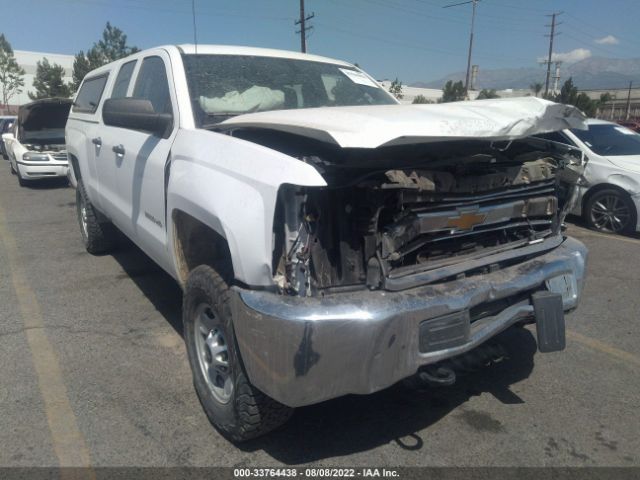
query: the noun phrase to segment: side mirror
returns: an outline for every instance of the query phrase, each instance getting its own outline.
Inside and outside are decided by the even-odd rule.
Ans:
[[[152,104],[148,99],[130,98],[105,99],[102,111],[103,122],[107,125],[135,130],[146,131],[163,138],[168,138],[171,132],[173,123],[173,118],[171,114],[161,113],[156,113]]]
[[[574,158],[577,165],[585,166],[588,161],[588,158],[586,154],[581,150],[577,148],[573,147],[568,147],[570,148],[567,153],[572,157]]]

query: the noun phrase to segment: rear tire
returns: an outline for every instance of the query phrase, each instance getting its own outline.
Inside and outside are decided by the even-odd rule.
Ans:
[[[76,191],[76,204],[77,216],[83,242],[87,251],[92,254],[103,254],[112,250],[115,244],[115,230],[112,224],[104,222],[99,222],[97,213],[94,207],[91,203],[87,195],[82,181],[78,180]]]
[[[289,419],[293,410],[263,394],[248,381],[234,334],[231,306],[232,292],[224,276],[208,265],[197,266],[189,275],[183,300],[183,313],[184,335],[195,388],[204,410],[212,424],[226,437],[235,442],[241,442],[261,436],[277,428]]]
[[[598,191],[589,197],[585,205],[584,214],[584,218],[589,228],[602,232],[609,233],[627,234],[632,233],[635,229],[637,221],[637,213],[634,205],[629,195],[619,190],[612,188],[609,188]]]

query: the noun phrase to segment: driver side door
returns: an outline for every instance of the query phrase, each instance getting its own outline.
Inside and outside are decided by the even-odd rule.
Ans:
[[[131,83],[127,89],[129,97],[150,100],[156,113],[170,114],[173,118],[171,132],[163,136],[145,131],[113,126],[108,126],[102,139],[104,152],[111,157],[107,160],[114,166],[116,183],[114,209],[112,219],[119,228],[152,258],[163,266],[166,258],[165,252],[167,245],[165,188],[165,174],[168,174],[169,156],[178,127],[178,109],[170,69],[169,56],[163,51],[159,51],[138,60]],[[118,88],[117,81],[113,91]]]

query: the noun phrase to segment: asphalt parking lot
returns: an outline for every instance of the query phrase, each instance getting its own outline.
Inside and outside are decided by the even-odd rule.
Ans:
[[[567,349],[562,353],[536,354],[535,330],[518,328],[506,332],[501,339],[510,358],[459,381],[454,387],[416,391],[397,386],[370,396],[351,396],[300,409],[286,426],[269,436],[238,446],[229,443],[209,424],[194,392],[181,335],[180,309],[181,293],[177,285],[127,240],[114,255],[95,257],[84,252],[75,216],[75,191],[62,182],[49,182],[20,189],[6,162],[0,160],[0,466],[268,466],[314,464],[346,466],[640,466],[640,326],[640,237],[610,237],[571,224],[568,231],[590,248],[589,276],[580,308],[568,317]]]

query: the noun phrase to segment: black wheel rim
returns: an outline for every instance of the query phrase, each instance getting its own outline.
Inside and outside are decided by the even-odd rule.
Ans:
[[[590,213],[591,221],[595,228],[602,231],[617,233],[625,230],[627,227],[631,218],[631,212],[628,206],[620,196],[615,194],[606,194],[598,197],[592,204]]]

